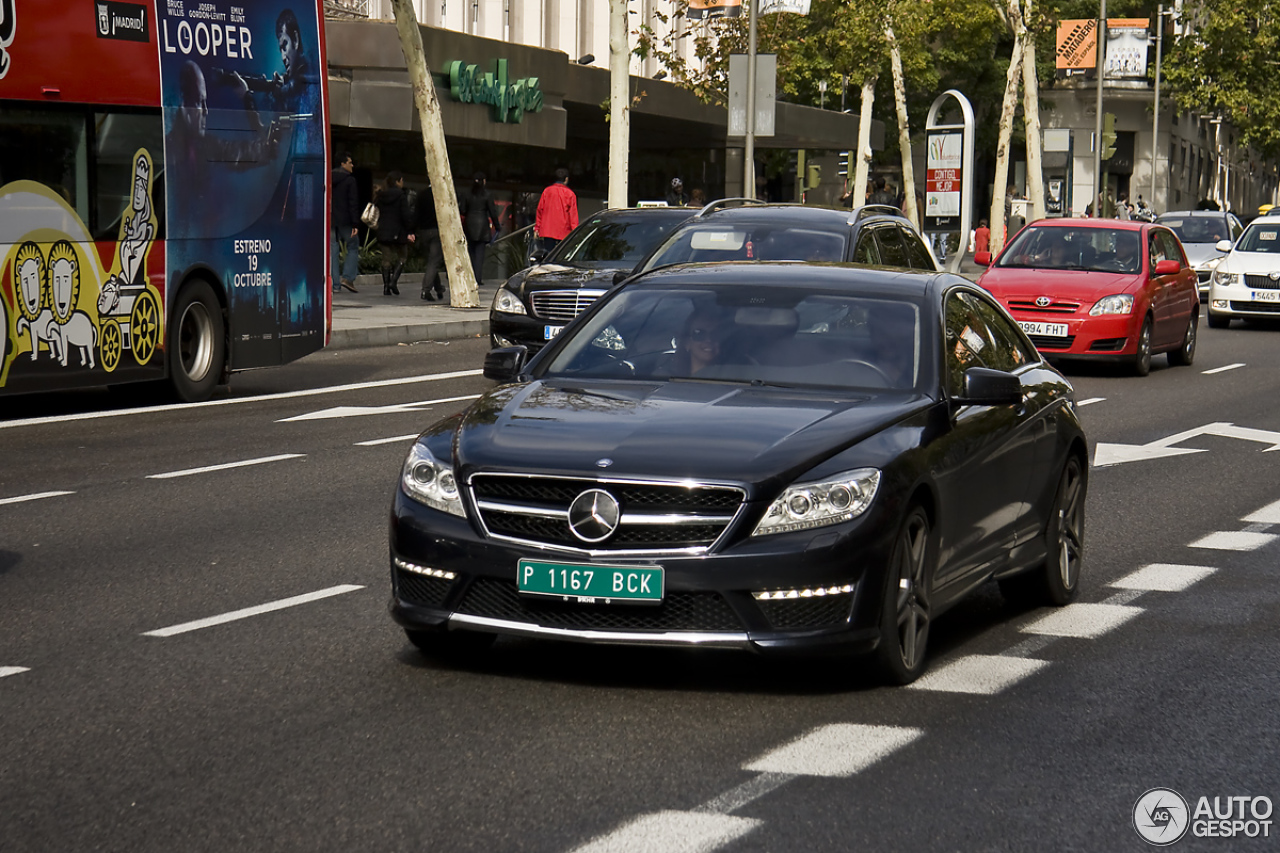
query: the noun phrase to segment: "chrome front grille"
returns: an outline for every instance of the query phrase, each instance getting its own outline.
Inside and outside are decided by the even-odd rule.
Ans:
[[[534,316],[538,318],[560,323],[568,323],[588,307],[606,291],[594,289],[588,290],[541,291],[530,294],[530,301]]]
[[[723,485],[540,476],[486,473],[473,475],[467,483],[487,536],[537,546],[548,546],[592,554],[612,555],[666,553],[698,554],[706,552],[722,536],[744,505],[745,493],[741,488]],[[575,536],[569,525],[569,508],[581,493],[595,489],[605,491],[616,500],[621,513],[615,530],[602,541],[588,542]]]

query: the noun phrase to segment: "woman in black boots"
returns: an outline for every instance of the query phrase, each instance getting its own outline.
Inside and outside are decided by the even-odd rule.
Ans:
[[[403,177],[399,171],[391,171],[387,176],[385,183],[375,194],[374,202],[380,211],[375,233],[381,250],[381,266],[384,286],[383,295],[399,295],[398,282],[407,260],[409,244],[415,240],[409,200],[403,189]]]

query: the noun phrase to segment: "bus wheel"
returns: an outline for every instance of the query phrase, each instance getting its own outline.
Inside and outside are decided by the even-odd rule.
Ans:
[[[106,372],[113,372],[119,364],[122,351],[122,334],[119,322],[113,318],[108,318],[102,323],[100,346],[101,362]]]
[[[186,284],[179,293],[169,328],[169,360],[170,380],[176,396],[183,402],[198,402],[210,397],[219,379],[225,359],[224,323],[220,305],[211,287],[207,282],[197,279]]]
[[[159,313],[156,300],[150,292],[142,291],[134,302],[130,317],[130,340],[132,353],[139,366],[145,365],[150,359],[158,342],[159,330]]]

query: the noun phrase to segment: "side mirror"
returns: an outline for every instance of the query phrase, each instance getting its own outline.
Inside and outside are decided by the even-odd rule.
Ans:
[[[1176,275],[1181,271],[1182,267],[1178,261],[1169,259],[1158,261],[1156,264],[1153,273],[1156,276]]]
[[[1007,372],[987,368],[975,367],[964,371],[964,389],[962,395],[953,398],[953,402],[958,405],[971,405],[994,406],[1018,404],[1022,401],[1022,391],[1021,382],[1017,376]]]
[[[989,251],[975,252],[974,260],[977,265],[985,267],[989,267],[992,261],[992,257]]]
[[[485,358],[483,372],[485,378],[501,382],[511,382],[517,379],[528,360],[528,351],[526,346],[516,346],[491,349]]]
[[[1216,250],[1220,252],[1227,253],[1231,251],[1233,247],[1233,241],[1224,239],[1217,242],[1215,245]]]

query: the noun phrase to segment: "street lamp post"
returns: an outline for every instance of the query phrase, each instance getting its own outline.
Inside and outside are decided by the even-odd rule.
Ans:
[[[1105,73],[1106,23],[1106,0],[1100,0],[1097,40],[1096,75],[1096,115],[1094,145],[1094,165],[1093,198],[1092,205],[1095,217],[1100,217],[1104,215],[1101,201],[1102,189],[1102,159],[1101,155],[1103,124],[1103,85]]]
[[[1156,61],[1154,87],[1153,122],[1153,131],[1151,164],[1150,206],[1154,210],[1156,206],[1157,165],[1159,148],[1159,140],[1158,133],[1160,109],[1160,82],[1162,51],[1163,22],[1165,13],[1163,4],[1159,4],[1156,19]]]

